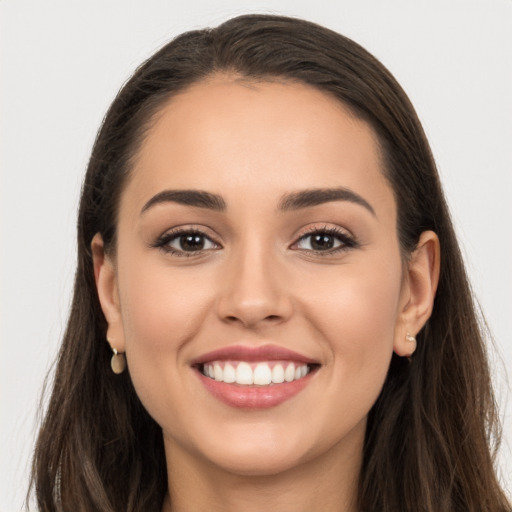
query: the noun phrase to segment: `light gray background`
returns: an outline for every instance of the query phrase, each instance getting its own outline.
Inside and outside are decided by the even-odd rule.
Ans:
[[[499,461],[505,486],[512,489],[512,425],[510,393],[505,378],[505,367],[512,368],[512,229],[512,0],[341,0],[337,1],[287,0],[262,1],[224,0],[211,1],[105,0],[0,0],[0,156],[1,332],[0,361],[0,512],[21,511],[36,428],[36,411],[43,380],[55,356],[66,320],[74,270],[75,211],[82,177],[97,128],[115,93],[139,63],[172,37],[185,30],[216,24],[233,15],[249,12],[283,13],[311,19],[352,37],[376,55],[394,73],[414,102],[432,143],[474,286],[497,342],[492,359],[506,437]]]

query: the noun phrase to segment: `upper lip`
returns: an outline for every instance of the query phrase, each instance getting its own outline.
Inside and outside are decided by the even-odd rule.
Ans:
[[[318,364],[318,362],[308,357],[294,351],[276,345],[269,344],[255,347],[254,346],[238,345],[230,346],[218,349],[201,355],[191,361],[191,365],[200,365],[211,361],[222,360],[245,361],[251,362],[279,360],[295,361],[307,364]]]

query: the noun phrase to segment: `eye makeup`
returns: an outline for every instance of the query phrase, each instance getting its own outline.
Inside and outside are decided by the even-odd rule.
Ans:
[[[196,226],[182,226],[166,231],[150,246],[159,249],[170,255],[180,257],[190,257],[202,255],[208,252],[222,249],[222,245],[202,229]],[[294,242],[289,246],[290,250],[300,251],[322,256],[334,255],[338,253],[359,247],[357,240],[345,230],[336,226],[316,226],[308,229]]]

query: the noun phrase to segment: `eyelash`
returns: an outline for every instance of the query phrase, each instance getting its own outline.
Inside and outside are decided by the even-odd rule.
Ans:
[[[181,257],[193,257],[208,251],[216,250],[222,246],[202,231],[196,228],[177,228],[165,233],[156,240],[152,247],[158,248],[171,255]],[[294,249],[323,256],[336,254],[340,252],[359,247],[358,241],[339,228],[325,226],[322,228],[315,227],[302,234],[299,239],[290,246],[292,248],[308,238],[317,235],[326,235],[335,238],[340,242],[340,246],[325,250],[303,249]],[[217,246],[213,248],[201,249],[194,251],[177,250],[168,245],[173,241],[184,236],[193,236],[196,235]]]
[[[197,254],[202,254],[206,251],[215,250],[221,246],[202,231],[196,228],[177,228],[167,232],[160,236],[151,247],[158,248],[171,255],[181,257],[191,257],[199,255]],[[194,236],[194,234],[209,241],[213,244],[217,246],[216,248],[202,249],[195,251],[176,250],[169,245],[172,241],[184,236]]]
[[[303,249],[303,251],[317,255],[325,256],[337,254],[337,253],[359,247],[359,244],[356,239],[340,228],[325,226],[321,228],[315,227],[308,230],[302,235],[300,237],[292,246],[296,246],[302,241],[315,235],[326,235],[337,239],[341,244],[337,247],[331,249],[325,250]]]

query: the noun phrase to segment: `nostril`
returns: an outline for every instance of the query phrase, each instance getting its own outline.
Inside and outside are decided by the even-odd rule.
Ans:
[[[217,305],[217,311],[218,316],[222,321],[232,325],[242,324],[248,327],[254,327],[262,322],[267,325],[276,325],[289,317],[292,312],[292,307],[288,300],[277,296],[265,295],[264,294],[251,296],[246,290],[245,295],[239,295],[231,293],[226,293],[220,296]]]
[[[282,317],[279,315],[269,315],[264,317],[259,320],[254,320],[247,318],[239,317],[235,315],[229,315],[225,317],[225,321],[229,323],[237,323],[239,322],[243,324],[250,325],[260,322],[268,322],[275,323],[281,321]]]

